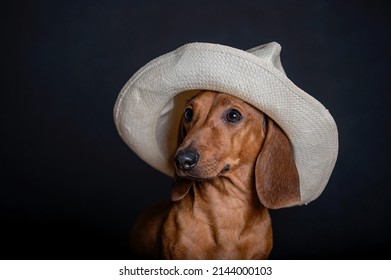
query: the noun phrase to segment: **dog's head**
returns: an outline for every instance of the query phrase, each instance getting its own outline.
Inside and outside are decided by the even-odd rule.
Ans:
[[[176,174],[182,182],[175,185],[173,189],[173,200],[179,200],[186,195],[190,187],[189,180],[212,180],[217,177],[223,176],[228,177],[232,174],[241,174],[245,170],[252,170],[251,174],[255,177],[255,183],[258,196],[262,204],[269,208],[279,208],[289,206],[300,200],[299,178],[290,142],[285,134],[278,125],[259,110],[238,98],[227,94],[208,91],[203,91],[188,101],[183,113],[183,117],[179,133],[179,146],[174,158]]]

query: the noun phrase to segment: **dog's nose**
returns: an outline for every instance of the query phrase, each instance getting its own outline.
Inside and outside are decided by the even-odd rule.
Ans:
[[[199,158],[199,155],[196,150],[189,148],[188,149],[184,149],[177,152],[174,159],[176,164],[177,168],[184,170],[189,170],[196,166],[198,162]]]

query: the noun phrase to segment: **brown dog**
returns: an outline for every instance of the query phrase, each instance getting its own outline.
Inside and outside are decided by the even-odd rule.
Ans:
[[[133,228],[131,239],[132,248],[140,255],[150,258],[179,259],[266,259],[272,248],[272,230],[271,221],[267,208],[278,208],[288,206],[300,200],[299,179],[290,143],[283,131],[267,116],[242,100],[227,94],[208,91],[204,91],[188,101],[184,111],[181,132],[182,138],[174,159],[176,170],[176,177],[172,192],[172,202],[162,203],[150,209],[142,215]]]

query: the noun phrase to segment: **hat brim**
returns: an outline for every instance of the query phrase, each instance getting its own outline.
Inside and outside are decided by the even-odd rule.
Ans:
[[[293,147],[295,161],[299,172],[301,201],[297,204],[305,204],[317,198],[325,188],[335,164],[338,151],[338,134],[336,125],[328,110],[318,101],[298,87],[273,65],[251,53],[226,46],[206,43],[190,43],[151,61],[132,76],[122,89],[117,99],[114,109],[114,117],[116,126],[120,135],[127,145],[142,159],[153,167],[170,176],[174,174],[172,158],[177,144],[178,127],[186,100],[200,90],[211,90],[227,93],[238,97],[259,109],[277,122],[287,135]]]

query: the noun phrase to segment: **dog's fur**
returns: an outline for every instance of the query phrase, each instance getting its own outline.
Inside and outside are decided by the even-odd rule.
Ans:
[[[176,175],[172,193],[172,202],[161,203],[147,210],[136,223],[131,233],[131,244],[134,251],[142,257],[170,259],[266,259],[272,248],[272,228],[268,208],[279,208],[288,206],[300,200],[299,179],[297,169],[294,162],[292,148],[287,137],[274,121],[252,106],[240,99],[227,94],[208,91],[203,91],[189,101],[185,109],[191,112],[184,116],[179,133],[181,137],[175,158],[176,166]],[[189,157],[193,160],[190,163],[185,161]]]

